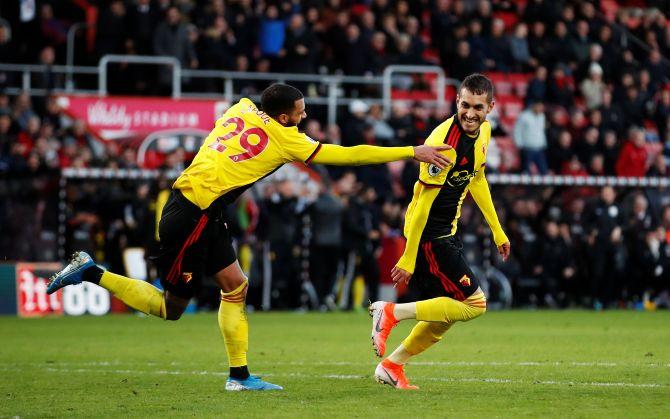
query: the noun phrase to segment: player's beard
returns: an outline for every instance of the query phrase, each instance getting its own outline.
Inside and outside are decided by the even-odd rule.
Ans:
[[[296,123],[293,121],[289,119],[285,124],[280,124],[285,127],[291,127],[298,126],[298,123]]]
[[[478,133],[480,127],[483,122],[483,119],[478,119],[475,121],[468,121],[465,116],[465,114],[459,114],[459,122],[461,126],[466,133],[466,134],[473,135]]]

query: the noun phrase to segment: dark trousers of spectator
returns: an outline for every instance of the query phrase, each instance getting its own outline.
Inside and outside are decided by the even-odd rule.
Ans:
[[[378,301],[379,287],[379,281],[380,271],[378,262],[375,257],[373,252],[366,252],[368,251],[360,253],[356,270],[356,275],[362,275],[365,281],[369,301]]]
[[[279,309],[291,309],[300,307],[302,291],[296,263],[298,259],[293,256],[293,247],[291,243],[279,242],[270,242],[271,255],[272,285],[272,307]]]
[[[538,150],[524,149],[522,151],[523,171],[526,173],[533,173],[532,168],[534,165],[540,175],[545,175],[548,173],[548,165],[544,150]]]
[[[615,299],[619,298],[621,285],[620,280],[619,260],[622,256],[620,247],[609,243],[597,243],[592,248],[592,255],[591,296],[594,303],[598,302],[606,305]]]
[[[310,268],[310,277],[317,294],[320,304],[324,304],[327,296],[333,294],[333,290],[337,275],[340,251],[339,246],[318,246],[316,245],[311,248],[310,257],[311,255]]]
[[[344,284],[341,298],[339,303],[341,309],[348,308],[358,309],[363,307],[352,307],[354,279],[361,275],[364,279],[369,301],[375,301],[378,299],[379,289],[379,278],[380,272],[378,263],[373,252],[365,250],[349,250],[344,253],[345,266],[344,275]]]

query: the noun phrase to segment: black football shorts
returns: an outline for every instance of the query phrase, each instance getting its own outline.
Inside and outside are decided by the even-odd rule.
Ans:
[[[194,285],[204,277],[213,275],[237,260],[225,219],[225,207],[214,204],[206,210],[202,210],[185,198],[179,190],[174,189],[163,210],[159,225],[160,248],[158,256],[152,258],[157,265],[162,287],[179,298],[190,299],[194,293]]]

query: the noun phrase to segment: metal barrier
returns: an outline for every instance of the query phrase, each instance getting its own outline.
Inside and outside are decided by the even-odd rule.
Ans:
[[[487,174],[487,179],[489,184],[504,185],[511,185],[554,186],[595,186],[600,187],[604,186],[625,187],[662,187],[666,188],[670,186],[670,178],[660,177],[640,177],[586,176],[582,177],[568,176],[513,174]]]
[[[68,94],[93,94],[104,95],[108,94],[108,63],[156,64],[172,66],[172,97],[209,98],[221,94],[231,103],[244,95],[234,91],[234,82],[248,80],[255,81],[308,83],[324,86],[326,93],[321,96],[311,96],[306,94],[306,104],[327,106],[327,120],[330,125],[336,122],[338,106],[346,106],[356,100],[362,100],[369,104],[383,105],[388,114],[391,101],[391,76],[393,72],[410,72],[426,74],[434,73],[438,75],[437,97],[434,102],[438,106],[445,105],[445,88],[446,84],[459,85],[457,80],[445,78],[443,70],[436,66],[390,66],[384,76],[355,76],[283,73],[253,73],[229,71],[184,69],[175,57],[165,56],[104,55],[101,59],[97,67],[71,65],[74,60],[74,44],[77,31],[89,25],[83,23],[72,26],[68,34],[67,66],[59,66],[8,64],[0,64],[0,72],[12,72],[20,74],[20,86],[9,86],[5,89],[8,94],[19,94],[24,91],[30,91],[31,95]],[[212,90],[196,92],[184,92],[183,85],[186,80],[204,79],[208,78],[221,80],[221,91]],[[63,74],[64,83],[52,89],[40,88],[34,89],[31,85],[32,76],[45,73]],[[378,86],[382,92],[374,96],[347,96],[347,89],[355,86]],[[86,90],[78,86],[77,79],[84,75],[98,75],[98,90]],[[259,100],[259,95],[250,95],[251,100]]]
[[[51,66],[43,65],[19,64],[4,64],[0,63],[0,72],[14,73],[20,74],[20,87],[10,85],[6,86],[4,90],[7,94],[16,95],[29,91],[31,95],[38,96],[46,96],[52,94],[63,94],[67,93],[88,94],[97,94],[96,90],[74,89],[66,89],[65,85],[51,89],[43,88],[33,88],[31,81],[33,76],[43,74],[49,72],[55,74],[61,74],[67,76],[68,74],[91,75],[98,75],[99,72],[97,67],[81,66],[67,66],[55,65]]]
[[[391,111],[393,74],[404,73],[417,74],[415,73],[429,74],[433,73],[437,74],[437,97],[435,102],[438,107],[444,107],[447,81],[445,74],[442,68],[438,66],[408,65],[391,65],[386,67],[383,73],[383,110],[384,118],[389,118]],[[459,82],[454,79],[449,79],[450,84],[458,86]]]
[[[103,96],[108,95],[107,86],[107,64],[111,62],[124,63],[149,64],[163,64],[172,66],[172,97],[177,98],[181,97],[181,76],[182,78],[181,64],[178,59],[172,56],[147,56],[119,55],[109,54],[102,57],[98,65],[99,78],[98,89],[98,95]]]
[[[85,22],[77,22],[72,25],[69,29],[67,35],[66,62],[66,66],[71,70],[74,66],[74,49],[76,33],[81,29],[90,27],[95,26]],[[68,71],[66,75],[65,89],[70,92],[74,91],[73,71]]]

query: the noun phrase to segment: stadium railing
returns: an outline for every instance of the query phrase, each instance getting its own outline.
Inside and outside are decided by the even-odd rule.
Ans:
[[[133,64],[170,66],[172,70],[172,98],[212,98],[223,94],[224,98],[231,102],[244,96],[234,90],[235,83],[242,81],[288,82],[314,84],[324,87],[321,92],[317,89],[313,94],[306,94],[306,102],[311,105],[327,106],[327,120],[329,124],[336,123],[338,107],[347,105],[356,100],[363,100],[370,105],[374,104],[383,105],[386,112],[391,108],[393,73],[437,74],[435,98],[421,100],[425,106],[445,106],[445,86],[458,86],[459,80],[446,78],[442,69],[437,66],[390,66],[383,76],[356,76],[284,73],[261,73],[209,70],[184,69],[176,58],[167,56],[105,55],[100,60],[98,66],[42,65],[0,63],[0,73],[5,73],[8,80],[4,90],[7,94],[14,95],[26,92],[36,96],[44,96],[54,94],[78,94],[108,96],[108,63],[129,63]],[[213,79],[221,81],[222,90],[184,91],[184,84],[195,79]],[[34,80],[47,73],[55,75],[55,85],[47,87],[35,85]],[[349,89],[362,86],[379,88],[356,95],[348,95]],[[247,95],[253,100],[258,100],[260,95]],[[97,78],[97,83],[90,78]]]

